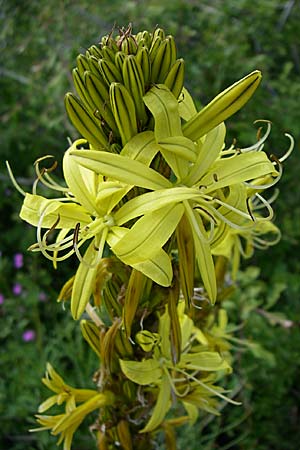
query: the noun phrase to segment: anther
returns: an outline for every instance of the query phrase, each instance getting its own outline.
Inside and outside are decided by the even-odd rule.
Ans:
[[[56,169],[58,165],[57,161],[54,161],[53,165],[49,168],[43,168],[41,173],[50,173]]]
[[[55,222],[50,228],[48,231],[48,234],[56,228],[60,220],[60,214],[58,214],[57,220]]]
[[[73,247],[77,246],[78,242],[80,227],[80,223],[77,223],[74,230],[73,239]]]
[[[261,135],[262,127],[259,127],[257,131],[256,137],[258,141],[261,139]]]
[[[281,163],[279,159],[278,159],[276,155],[272,154],[271,154],[269,158],[272,162],[276,162],[278,165],[279,167],[281,164]]]
[[[192,209],[196,210],[200,210],[209,216],[212,220],[215,225],[217,225],[217,222],[213,215],[208,211],[198,205]]]
[[[255,222],[255,217],[254,217],[250,207],[250,198],[247,198],[246,201],[247,209],[250,216],[253,222]]]

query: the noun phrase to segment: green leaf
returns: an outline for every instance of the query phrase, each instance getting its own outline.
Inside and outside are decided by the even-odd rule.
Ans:
[[[179,312],[179,318],[181,330],[182,338],[182,350],[186,348],[190,340],[192,334],[194,334],[195,329],[193,321],[188,315],[184,314],[184,308],[183,310],[185,303],[183,302],[179,302],[178,308]]]
[[[97,173],[125,183],[129,185],[133,185],[152,190],[171,187],[172,185],[169,181],[156,171],[146,166],[139,161],[133,160],[128,157],[116,154],[111,154],[107,152],[87,150],[75,150],[69,153],[74,156],[78,162],[89,169],[93,170]]]
[[[157,384],[161,382],[162,370],[160,366],[159,362],[153,359],[149,359],[141,361],[135,361],[125,360],[119,359],[120,365],[122,371],[127,378],[137,384],[142,385]]]
[[[147,278],[142,274],[142,272],[135,269],[134,268],[131,272],[128,284],[127,283],[125,297],[122,312],[122,321],[126,337],[130,337],[132,324],[135,317],[138,306],[143,296]]]
[[[219,417],[220,413],[216,408],[217,403],[215,399],[216,398],[212,398],[213,393],[208,393],[204,388],[200,387],[196,387],[193,391],[184,398],[185,402],[184,401],[184,406],[188,405],[196,407],[198,411],[198,409],[202,409],[207,412],[211,414],[218,415]],[[211,389],[218,389],[214,386],[210,386]]]
[[[185,213],[184,214],[177,228],[176,233],[176,237],[178,249],[179,270],[181,289],[184,298],[187,306],[189,307],[191,303],[191,300],[194,294],[194,283],[195,261],[195,255],[194,242],[191,228],[187,218]]]
[[[161,338],[160,348],[162,356],[168,360],[172,359],[171,358],[170,343],[169,336],[170,338],[170,317],[167,310],[160,316],[159,321],[159,328],[158,332]]]
[[[172,171],[176,177],[177,179],[177,183],[180,183],[182,179],[186,177],[188,173],[189,164],[187,160],[181,158],[172,152],[161,147],[160,150],[163,157]]]
[[[136,264],[132,264],[132,267],[140,271],[145,275],[156,283],[162,286],[166,287],[170,286],[172,281],[173,275],[172,267],[170,258],[164,250],[160,249],[159,252],[147,260]]]
[[[191,152],[191,143],[187,144],[188,140],[184,139],[182,135],[181,124],[178,108],[178,102],[174,96],[165,85],[154,85],[147,93],[144,97],[144,101],[152,113],[155,121],[154,133],[155,135],[156,141],[160,146],[162,155],[179,181],[187,175],[188,167],[188,160],[190,156],[195,160],[195,155],[190,153],[194,153],[194,148]],[[183,147],[175,143],[178,138],[182,137],[181,143]],[[185,153],[184,160],[180,155],[181,152]],[[173,137],[177,137],[174,142]],[[160,145],[162,143],[166,145]]]
[[[179,319],[177,306],[179,298],[180,292],[179,281],[175,278],[171,289],[169,289],[168,302],[168,312],[170,319],[170,343],[172,362],[174,366],[180,361],[182,344],[182,336],[180,323]]]

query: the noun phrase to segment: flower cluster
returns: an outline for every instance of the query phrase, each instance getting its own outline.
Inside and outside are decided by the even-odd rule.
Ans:
[[[229,358],[219,349],[228,347],[225,330],[219,337],[219,347],[214,344],[214,339],[204,334],[183,309],[189,308],[195,295],[195,281],[200,284],[201,298],[214,304],[218,296],[218,287],[215,265],[216,256],[222,255],[230,261],[234,275],[238,269],[240,256],[249,257],[255,247],[263,248],[278,241],[279,231],[271,222],[273,212],[270,201],[265,200],[264,192],[281,178],[282,163],[293,149],[293,139],[285,156],[275,157],[262,151],[272,125],[265,121],[266,130],[253,145],[243,148],[225,145],[226,128],[224,121],[242,107],[253,94],[261,80],[260,71],[254,71],[222,92],[198,112],[191,96],[184,86],[184,61],[177,58],[174,39],[159,28],[153,33],[144,32],[133,35],[130,26],[114,38],[112,34],[103,38],[98,47],[94,45],[77,58],[77,67],[72,73],[79,98],[69,93],[66,97],[66,108],[72,122],[83,137],[72,143],[63,156],[64,183],[58,184],[52,173],[56,166],[41,167],[50,156],[41,157],[35,164],[37,178],[31,193],[25,193],[17,186],[25,196],[20,215],[22,219],[37,227],[37,241],[29,249],[40,252],[56,266],[73,254],[77,255],[79,264],[74,277],[66,283],[59,298],[71,298],[71,311],[74,319],[79,319],[85,310],[93,321],[82,321],[83,336],[101,359],[100,391],[107,384],[114,390],[109,377],[113,372],[123,386],[116,392],[120,397],[125,379],[131,387],[138,385],[157,400],[148,404],[148,413],[154,405],[151,417],[140,431],[151,432],[161,425],[174,397],[181,400],[190,420],[195,420],[198,408],[217,413],[215,397],[225,398],[222,389],[216,386],[217,374],[230,371]],[[49,365],[45,383],[57,394],[46,401],[46,407],[66,401],[66,414],[52,417],[38,416],[39,424],[65,439],[65,448],[69,449],[73,433],[87,412],[102,405],[102,393],[93,392],[81,407],[76,406],[78,392],[66,386]],[[131,439],[123,427],[130,414],[126,410],[121,417],[111,415],[120,428],[119,441],[130,449]],[[39,182],[59,193],[58,198],[48,198],[37,193]],[[148,325],[139,332],[137,323]],[[93,295],[96,311],[89,304]],[[130,344],[135,341],[135,351]]]
[[[64,450],[70,450],[73,434],[86,416],[94,410],[112,404],[112,397],[111,393],[99,393],[94,390],[82,389],[78,389],[68,386],[48,362],[45,376],[42,381],[47,387],[55,393],[39,406],[39,413],[43,413],[56,404],[59,405],[65,403],[65,413],[52,416],[40,414],[36,415],[37,422],[41,425],[41,428],[33,429],[30,431],[52,430],[52,435],[60,435],[58,443],[64,442]]]

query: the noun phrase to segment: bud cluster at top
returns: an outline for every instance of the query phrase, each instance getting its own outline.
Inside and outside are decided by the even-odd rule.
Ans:
[[[158,28],[152,33],[145,31],[133,35],[131,25],[126,29],[119,29],[119,36],[113,37],[113,32],[103,37],[98,45],[93,45],[87,50],[85,55],[81,54],[77,57],[77,66],[73,71],[74,83],[79,99],[69,92],[66,96],[65,104],[70,119],[81,135],[87,139],[95,148],[111,148],[111,144],[124,144],[137,133],[151,127],[149,123],[151,116],[143,101],[143,96],[154,84],[161,83],[167,86],[177,99],[183,89],[184,75],[184,59],[177,59],[176,45],[173,36],[166,36],[162,29]],[[130,117],[130,123],[123,124],[125,118]]]

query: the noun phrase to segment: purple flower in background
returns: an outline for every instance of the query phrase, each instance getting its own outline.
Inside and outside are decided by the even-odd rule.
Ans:
[[[13,286],[12,291],[14,295],[20,295],[22,291],[22,285],[19,283],[15,283]]]
[[[21,268],[23,265],[23,254],[21,253],[16,253],[14,256],[14,267],[17,269]]]
[[[45,292],[41,291],[38,296],[39,301],[44,302],[47,300],[47,294]]]
[[[4,296],[1,292],[0,294],[0,304],[1,306],[4,302]]]
[[[24,342],[29,342],[35,340],[36,334],[34,330],[29,329],[27,330],[23,333],[22,338]]]

